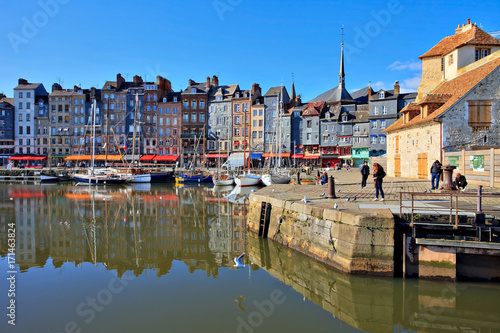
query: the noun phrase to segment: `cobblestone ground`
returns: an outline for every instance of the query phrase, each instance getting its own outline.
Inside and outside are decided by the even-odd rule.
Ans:
[[[341,208],[359,210],[362,203],[365,207],[369,202],[373,208],[384,208],[388,205],[399,205],[400,192],[413,192],[418,193],[414,198],[416,203],[423,205],[430,203],[434,206],[441,206],[444,211],[449,210],[450,196],[443,194],[439,191],[431,191],[431,181],[404,178],[384,177],[383,188],[386,201],[372,201],[375,197],[375,190],[372,177],[370,174],[365,188],[361,188],[361,175],[358,169],[329,171],[326,173],[335,178],[335,194],[338,199],[327,199],[328,191],[328,185],[316,185],[316,170],[312,172],[314,176],[301,173],[301,185],[275,185],[263,188],[258,192],[264,194],[268,193],[275,197],[287,200],[300,200],[305,197],[313,204],[331,206],[334,200]],[[465,192],[461,192],[459,203],[460,210],[475,211],[477,204],[477,186],[469,185]],[[493,215],[500,216],[500,195],[496,197],[485,197],[482,201],[483,210],[487,212],[491,211]],[[483,187],[483,194],[500,194],[500,189]],[[405,207],[409,206],[410,195],[405,195],[403,198]],[[297,177],[292,176],[292,183]]]

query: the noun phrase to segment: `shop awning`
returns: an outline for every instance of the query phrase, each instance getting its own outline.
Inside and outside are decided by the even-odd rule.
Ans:
[[[206,156],[206,158],[227,158],[228,156],[228,154],[226,153],[219,153],[221,154],[215,153],[207,153]]]
[[[290,157],[292,158],[303,158],[304,156],[304,154],[295,154]]]
[[[144,161],[150,161],[157,155],[144,155],[140,157],[139,161],[143,162]]]
[[[44,156],[29,156],[23,155],[25,156],[19,155],[16,156],[12,156],[7,159],[10,161],[16,161],[23,160],[27,161],[31,160],[38,161],[45,160],[48,158]]]
[[[158,155],[153,158],[153,161],[162,162],[172,162],[176,161],[179,157],[179,155]]]
[[[262,157],[263,153],[251,153],[251,159],[260,159]]]
[[[89,161],[93,158],[92,157],[91,155],[71,155],[67,157],[64,159],[67,161]],[[107,160],[110,161],[119,161],[122,159],[122,155],[107,155]],[[95,155],[93,160],[106,160],[106,155]]]
[[[272,158],[277,156],[277,153],[263,153],[262,156],[263,157],[267,158],[270,157]],[[290,157],[290,153],[281,153],[281,157],[283,158],[286,157]]]
[[[303,156],[303,159],[319,159],[320,157],[320,155],[307,155]]]

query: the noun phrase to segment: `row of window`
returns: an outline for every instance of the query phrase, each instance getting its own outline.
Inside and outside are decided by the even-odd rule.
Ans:
[[[191,122],[193,123],[200,122],[204,122],[205,120],[205,115],[204,113],[200,113],[198,118],[198,114],[196,113],[191,113]],[[185,112],[183,115],[183,121],[184,123],[188,123],[189,121],[189,113]],[[196,120],[199,118],[199,121]],[[175,117],[174,119],[176,119]]]
[[[192,100],[191,104],[191,108],[194,109],[198,108],[197,107],[197,102],[196,100]],[[199,102],[199,108],[202,109],[205,107],[205,102],[206,101],[202,100],[200,101]],[[184,107],[185,109],[189,108],[189,102],[190,101],[186,100],[184,102]]]
[[[380,114],[385,115],[387,114],[387,108],[386,106],[382,106],[381,109],[382,109],[382,113]],[[379,113],[379,108],[378,106],[374,106],[374,115],[378,115]]]
[[[25,96],[27,97],[25,98],[31,98],[31,92],[26,92]],[[24,94],[24,92],[19,92],[18,95],[19,98],[23,98]]]
[[[172,113],[173,115],[177,115],[178,113],[178,108],[173,108],[172,111],[173,111]],[[170,110],[171,112],[170,108],[165,108],[165,113],[166,115],[170,115]],[[162,108],[164,107],[160,108],[160,115],[163,115],[164,113],[164,108]]]

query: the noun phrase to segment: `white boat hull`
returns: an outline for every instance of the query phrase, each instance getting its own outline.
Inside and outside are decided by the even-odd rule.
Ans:
[[[232,178],[228,178],[230,179],[213,179],[213,181],[214,185],[221,186],[226,186],[233,185],[235,184],[235,180]]]
[[[151,181],[151,175],[149,174],[141,174],[137,175],[130,175],[130,177],[131,179],[127,182],[132,183],[150,183]]]
[[[274,184],[287,184],[289,183],[291,179],[290,177],[286,175],[269,174],[265,174],[261,176],[262,182],[262,183],[267,186]]]
[[[235,184],[241,187],[249,186],[253,186],[260,185],[261,183],[261,179],[259,176],[251,175],[253,176],[246,175],[244,176],[240,176],[235,178]]]

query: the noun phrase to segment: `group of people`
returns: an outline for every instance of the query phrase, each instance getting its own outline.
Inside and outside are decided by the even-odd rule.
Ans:
[[[373,178],[374,186],[376,190],[376,197],[372,200],[377,201],[379,200],[379,194],[381,197],[381,201],[385,201],[384,193],[382,187],[383,179],[386,175],[386,173],[381,165],[377,163],[373,163]],[[370,169],[367,161],[365,160],[360,170],[362,177],[361,188],[366,187],[366,183],[368,178],[370,174]]]
[[[436,190],[439,189],[439,182],[443,171],[442,168],[442,164],[437,159],[432,165],[430,170],[431,176],[431,180],[432,190]],[[460,173],[457,173],[454,181],[453,182],[453,186],[459,190],[464,191],[467,184],[466,177]]]

